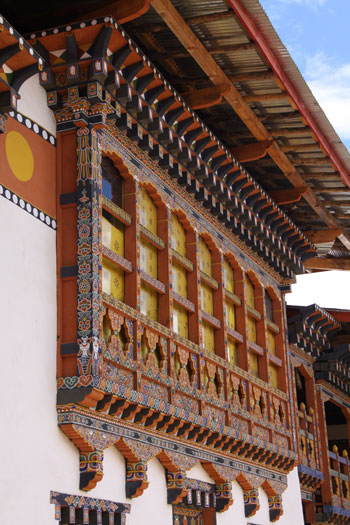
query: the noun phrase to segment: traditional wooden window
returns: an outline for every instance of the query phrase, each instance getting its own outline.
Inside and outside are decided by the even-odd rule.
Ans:
[[[255,288],[253,283],[249,276],[245,274],[245,287],[247,310],[247,320],[248,340],[256,346],[257,340],[257,320],[259,317],[259,313],[255,308]],[[254,349],[250,346],[249,354],[249,358],[250,370],[253,375],[259,377],[259,359],[258,355]]]
[[[199,263],[201,278],[200,290],[201,306],[201,311],[212,317],[214,312],[213,297],[213,289],[211,285],[214,280],[212,278],[212,262],[211,253],[206,243],[201,236],[199,239]],[[206,320],[202,319],[202,338],[205,349],[214,352],[215,350],[215,336],[214,327]]]
[[[271,384],[276,388],[283,388],[280,371],[282,366],[282,361],[283,353],[281,353],[281,348],[283,348],[283,341],[280,328],[281,322],[281,308],[278,300],[271,291],[265,290],[264,297],[266,325],[267,333],[268,365],[269,378]]]
[[[173,256],[172,261],[172,289],[174,293],[173,297],[175,301],[173,307],[173,331],[186,338],[189,338],[189,328],[188,313],[184,307],[180,303],[180,298],[188,299],[188,297],[186,264],[190,262],[186,258],[186,232],[176,215],[172,212],[171,217],[171,244]],[[175,300],[180,296],[179,300]]]
[[[230,293],[226,293],[225,302],[225,309],[226,325],[235,330],[236,328],[236,317],[234,295],[235,290],[234,279],[234,270],[229,262],[225,257],[224,262],[224,285],[225,291]]]
[[[124,182],[118,170],[109,158],[103,156],[102,165],[102,200],[103,204],[102,217],[102,241],[103,249],[102,272],[102,291],[111,295],[117,299],[123,301],[124,299],[124,270],[121,263],[124,258],[124,225],[121,219],[126,216],[123,212],[124,188]]]
[[[139,213],[139,217],[141,233],[140,248],[140,266],[141,272],[145,272],[147,276],[157,280],[158,276],[158,253],[156,243],[158,239],[157,234],[157,208],[152,199],[144,188],[140,187],[138,195]],[[154,320],[158,320],[158,292],[146,282],[142,281],[141,286],[140,309],[141,313]]]
[[[265,305],[267,325],[267,346],[269,355],[276,356],[276,326],[278,330],[278,326],[274,324],[273,300],[267,291],[265,291]],[[268,368],[269,370],[270,382],[274,387],[278,388],[278,369],[276,365],[269,360]]]

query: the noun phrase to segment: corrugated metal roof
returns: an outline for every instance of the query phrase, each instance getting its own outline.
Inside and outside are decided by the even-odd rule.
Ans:
[[[252,17],[256,25],[263,35],[281,64],[284,70],[296,88],[300,96],[328,141],[333,147],[337,154],[348,171],[350,171],[350,154],[340,139],[338,135],[314,96],[312,92],[289,53],[287,49],[280,39],[263,8],[258,0],[241,0],[242,3]]]

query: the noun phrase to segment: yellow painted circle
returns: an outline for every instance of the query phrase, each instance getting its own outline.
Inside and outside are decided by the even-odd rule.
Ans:
[[[16,178],[23,182],[29,181],[33,177],[34,163],[34,159],[32,151],[26,139],[19,133],[15,131],[10,131],[6,136],[6,154],[9,165]]]

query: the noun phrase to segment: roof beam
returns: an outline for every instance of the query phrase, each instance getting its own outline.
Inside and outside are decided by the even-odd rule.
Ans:
[[[298,188],[293,188],[282,190],[270,191],[269,194],[272,199],[279,205],[289,204],[291,203],[298,202],[306,191],[308,186],[303,186]]]
[[[249,95],[244,97],[244,98],[247,103],[256,102],[263,102],[274,101],[285,100],[289,97],[287,93],[268,93],[270,94],[265,94]]]
[[[198,109],[210,107],[217,104],[221,102],[224,95],[227,91],[227,86],[223,84],[222,86],[213,86],[208,88],[204,88],[200,90],[194,90],[190,92],[186,92],[182,94],[182,97],[190,107],[196,110]]]
[[[335,257],[329,258],[315,257],[317,258],[312,258],[305,261],[304,265],[306,269],[330,270],[341,270],[350,271],[350,257]]]
[[[251,144],[235,147],[229,148],[229,150],[232,154],[239,162],[243,163],[259,159],[265,156],[268,150],[271,146],[273,141],[269,140],[270,141],[261,141]]]
[[[109,15],[114,17],[118,22],[122,24],[133,20],[141,16],[148,11],[151,0],[115,0],[107,2],[103,2],[103,6],[97,9],[90,11],[88,9],[84,11],[84,20],[88,17],[96,17],[105,16],[107,11]]]
[[[152,5],[168,26],[206,74],[215,86],[225,84],[230,88],[225,96],[227,101],[252,133],[258,141],[271,140],[271,135],[228,78],[187,24],[169,0],[152,0]],[[269,154],[291,183],[296,187],[304,186],[305,182],[292,163],[275,141],[269,149]],[[322,220],[329,226],[333,228],[339,227],[338,222],[325,207],[310,187],[305,191],[304,198]],[[350,236],[343,235],[342,240],[348,249],[350,249]],[[340,165],[343,172],[344,168]],[[227,0],[231,3],[233,0]]]
[[[320,150],[320,145],[317,143],[313,143],[311,144],[298,144],[294,145],[284,146],[281,147],[282,151],[287,152],[315,152]]]
[[[343,231],[342,229],[329,229],[327,230],[308,230],[303,232],[306,237],[314,244],[320,244],[333,242]]]
[[[232,53],[253,50],[251,49],[255,49],[255,45],[253,42],[238,44],[230,44],[207,48],[207,52],[211,55],[230,52]],[[190,52],[182,51],[177,51],[175,52],[168,52],[171,58],[186,58]]]
[[[303,166],[326,165],[330,165],[332,161],[328,158],[319,158],[316,157],[312,158],[293,158],[293,163],[299,165]]]
[[[250,73],[245,73],[234,75],[227,75],[230,81],[234,83],[260,81],[258,82],[269,80],[273,80],[276,78],[275,74],[271,71],[264,71],[260,72]]]
[[[235,14],[232,10],[216,13],[212,13],[204,15],[195,16],[186,18],[185,20],[188,25],[196,25],[200,24],[207,23],[229,19],[235,18]],[[155,23],[150,23],[145,26],[145,24],[139,25],[135,28],[139,33],[154,33],[160,31],[164,29],[164,23],[159,24]]]
[[[333,188],[316,188],[316,191],[319,193],[349,193],[349,188],[347,187],[335,187]]]
[[[290,128],[276,129],[270,130],[270,134],[275,137],[293,137],[312,136],[312,132],[309,128],[305,127],[301,127],[303,128]]]

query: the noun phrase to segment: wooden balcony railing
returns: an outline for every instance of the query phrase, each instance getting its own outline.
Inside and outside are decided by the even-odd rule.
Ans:
[[[261,447],[291,458],[290,467],[296,455],[291,451],[291,431],[289,421],[287,395],[213,353],[201,349],[195,344],[172,332],[167,328],[149,319],[130,307],[104,294],[103,343],[102,385],[109,386],[105,391],[113,395],[114,384],[118,383],[118,394],[132,403],[132,409],[126,413],[124,404],[117,404],[116,413],[123,408],[126,415],[134,418],[134,422],[140,422],[147,417],[148,427],[190,438],[196,437],[197,441],[207,445],[217,446],[217,441],[224,447],[222,439],[227,439],[227,446],[234,452],[236,442],[238,454],[242,449],[242,440],[248,444],[246,454],[254,459],[254,453],[259,457],[257,443],[261,443]],[[154,418],[147,407],[154,411]]]

